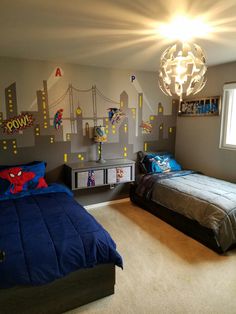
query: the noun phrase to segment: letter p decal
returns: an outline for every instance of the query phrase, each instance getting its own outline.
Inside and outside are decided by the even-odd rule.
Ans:
[[[135,75],[131,75],[131,77],[130,77],[132,84],[133,82],[136,78]]]

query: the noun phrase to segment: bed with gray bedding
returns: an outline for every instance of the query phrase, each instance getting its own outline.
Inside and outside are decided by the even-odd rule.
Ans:
[[[131,200],[140,205],[154,214],[170,223],[179,229],[212,248],[218,252],[225,252],[236,243],[236,184],[210,177],[191,171],[182,170],[166,173],[155,173],[142,175],[139,179],[138,183],[131,188]]]

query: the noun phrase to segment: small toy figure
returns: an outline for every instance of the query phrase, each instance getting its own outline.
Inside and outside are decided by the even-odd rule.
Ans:
[[[89,170],[88,173],[88,178],[87,185],[88,187],[93,186],[95,186],[95,174],[93,170]]]
[[[58,130],[59,130],[60,126],[61,126],[62,122],[63,109],[59,109],[54,116],[54,128]]]

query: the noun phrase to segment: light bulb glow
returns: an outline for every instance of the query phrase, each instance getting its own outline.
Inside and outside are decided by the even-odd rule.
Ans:
[[[158,31],[162,37],[163,37],[170,40],[179,40],[183,42],[188,41],[189,41],[194,38],[203,38],[207,36],[208,34],[212,32],[212,30],[210,26],[203,21],[200,17],[193,19],[191,19],[185,16],[177,16],[169,23],[164,23],[160,25]]]

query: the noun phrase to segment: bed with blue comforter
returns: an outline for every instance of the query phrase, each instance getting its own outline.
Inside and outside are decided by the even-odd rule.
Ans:
[[[47,187],[7,196],[1,198],[0,203],[0,249],[1,253],[0,272],[0,288],[9,288],[15,286],[30,285],[32,286],[43,285],[65,276],[79,269],[92,267],[99,264],[105,264],[112,263],[122,268],[122,258],[116,250],[116,245],[106,230],[80,205],[75,201],[70,190],[61,185],[54,184]]]

